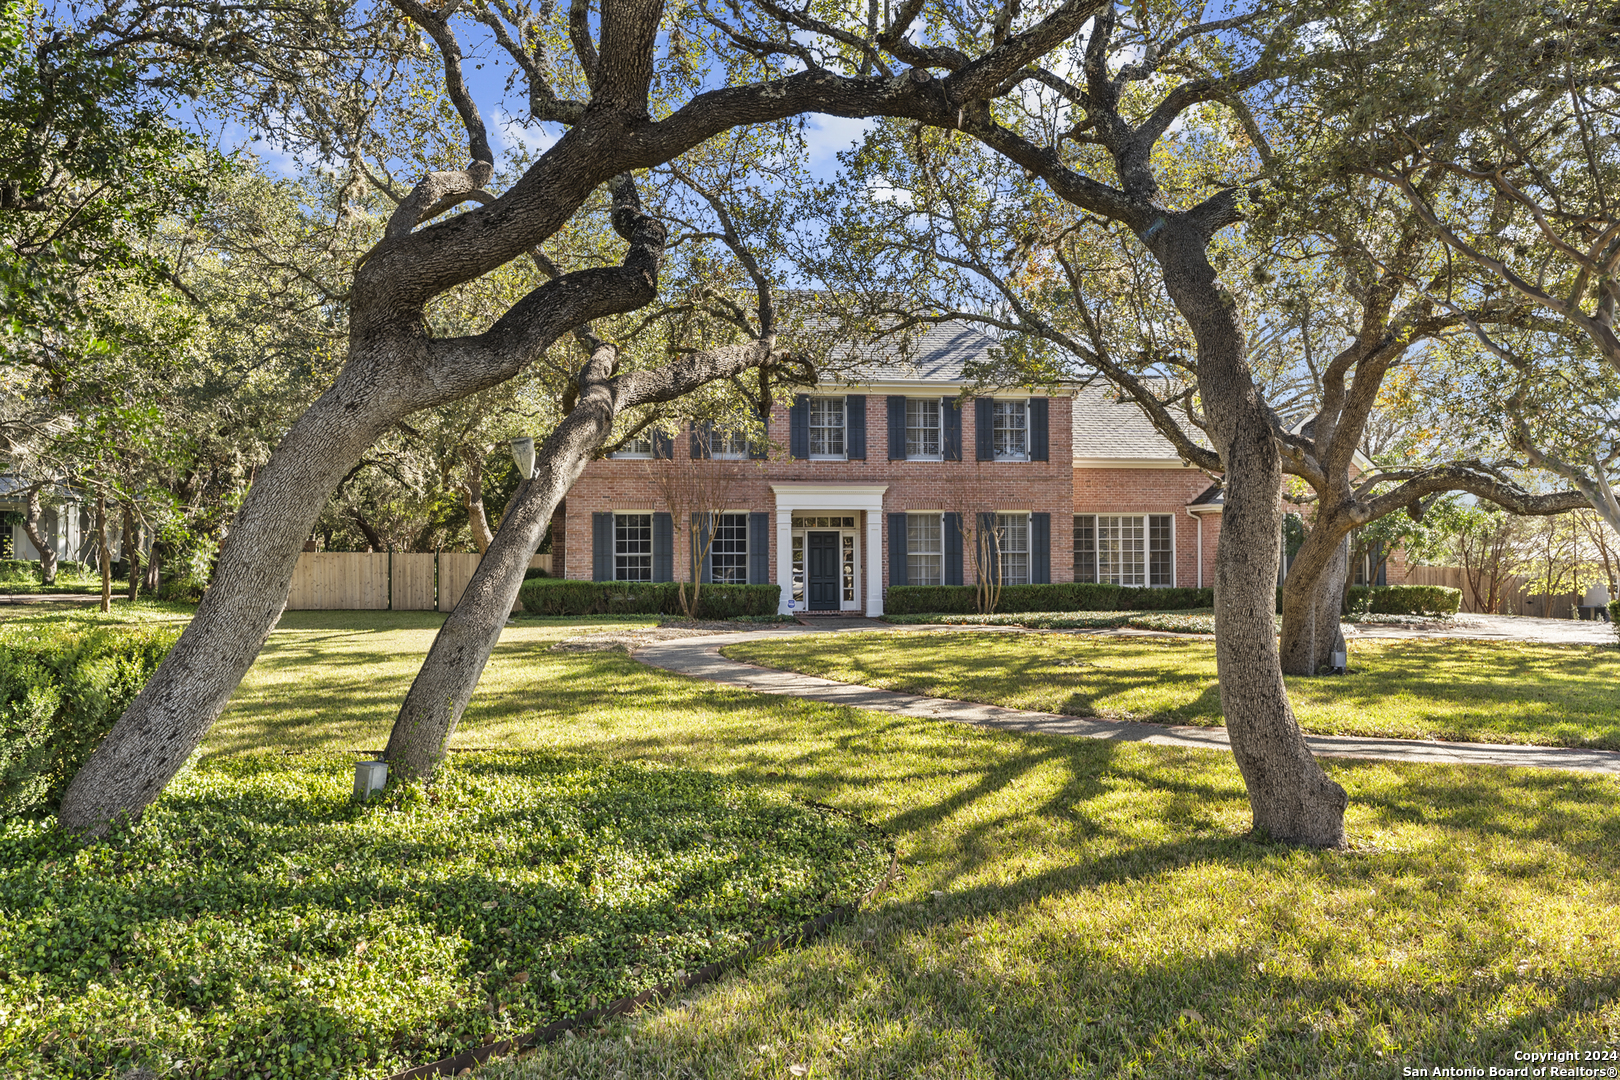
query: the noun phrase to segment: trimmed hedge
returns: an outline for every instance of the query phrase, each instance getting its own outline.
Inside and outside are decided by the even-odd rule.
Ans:
[[[178,634],[172,629],[141,627],[69,627],[27,628],[0,634],[0,819],[52,811],[69,781],[169,651]]]
[[[1036,612],[1177,610],[1213,607],[1213,590],[1188,588],[1137,588],[1095,583],[1034,584],[1002,587],[996,613]],[[884,603],[885,613],[899,615],[931,613],[948,614],[977,614],[975,586],[895,586],[887,590]]]
[[[1617,644],[1620,644],[1620,599],[1615,599],[1610,602],[1608,606],[1611,627],[1614,629],[1617,637]]]
[[[1417,615],[1444,617],[1456,615],[1460,608],[1461,590],[1440,586],[1394,585],[1390,586],[1353,586],[1349,592],[1347,610],[1372,614]]]
[[[683,614],[677,583],[598,582],[551,578],[537,578],[525,582],[520,591],[520,599],[527,614],[565,616],[617,614]],[[699,597],[698,617],[716,619],[777,614],[781,588],[776,585],[709,585],[702,585]]]

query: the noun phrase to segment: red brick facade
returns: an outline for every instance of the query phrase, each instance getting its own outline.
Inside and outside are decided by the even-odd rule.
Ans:
[[[1198,520],[1187,513],[1187,504],[1211,483],[1204,473],[1183,467],[1077,468],[1072,454],[1073,397],[1059,396],[1048,399],[1048,461],[975,461],[975,410],[970,403],[961,410],[962,461],[889,461],[887,396],[879,389],[866,395],[866,460],[806,461],[790,457],[789,402],[778,403],[768,423],[772,450],[767,460],[714,463],[736,473],[727,498],[729,512],[764,512],[771,515],[769,566],[773,583],[780,577],[777,485],[883,485],[880,513],[922,512],[961,513],[966,521],[983,512],[1033,512],[1050,514],[1050,580],[1073,581],[1073,516],[1080,513],[1167,514],[1174,516],[1175,583],[1194,586],[1199,579]],[[669,512],[656,478],[659,471],[683,465],[692,450],[689,435],[684,431],[674,441],[675,460],[607,459],[591,462],[567,496],[566,519],[554,527],[554,556],[569,578],[590,578],[593,571],[593,512]],[[876,554],[883,589],[889,587],[888,526],[851,506],[859,551],[860,606],[872,611],[867,593],[869,559]],[[674,577],[687,577],[690,557],[686,522],[677,521],[674,531]],[[1204,513],[1204,584],[1208,584],[1220,514]],[[964,581],[974,579],[972,544],[963,544]],[[920,398],[956,389],[948,386],[911,389],[911,396]],[[816,512],[825,514],[841,508],[829,506]],[[865,551],[874,537],[878,551]]]

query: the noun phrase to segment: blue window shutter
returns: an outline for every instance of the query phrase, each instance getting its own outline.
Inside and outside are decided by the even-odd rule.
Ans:
[[[673,448],[674,444],[673,436],[661,431],[655,431],[652,435],[652,451],[654,459],[665,460],[672,460],[674,456]]]
[[[983,512],[979,514],[980,532],[975,548],[975,560],[977,565],[981,553],[985,556],[985,564],[977,566],[978,578],[981,581],[999,582],[1000,578],[999,555],[999,546],[996,542],[997,522],[997,514],[993,512]]]
[[[770,527],[770,514],[763,512],[750,512],[748,519],[748,584],[761,585],[770,583],[769,535]]]
[[[948,585],[963,585],[962,519],[960,513],[944,513],[943,518],[943,542],[944,553],[943,584]]]
[[[864,395],[846,396],[846,455],[849,460],[865,460],[867,456],[866,433],[866,412],[867,400]]]
[[[947,461],[962,461],[962,429],[960,405],[955,398],[943,398],[942,402],[943,414],[943,459]]]
[[[899,395],[887,396],[888,442],[888,460],[906,460],[906,397]]]
[[[673,580],[673,519],[670,513],[658,512],[653,515],[652,548],[653,563],[652,570],[654,582],[669,582]]]
[[[975,398],[976,447],[976,460],[983,461],[994,460],[994,454],[992,410],[992,398]]]
[[[1029,431],[1030,439],[1029,456],[1032,461],[1049,461],[1049,398],[1030,398],[1029,407]]]
[[[1031,513],[1030,518],[1030,580],[1032,584],[1050,584],[1050,527],[1051,515],[1047,513]]]
[[[610,512],[596,512],[592,514],[593,524],[593,581],[611,581],[614,577],[613,548],[614,538],[614,515]]]
[[[768,457],[769,437],[769,414],[756,411],[755,415],[762,425],[762,433],[757,440],[751,441],[749,445],[749,460],[764,460]]]
[[[699,571],[699,581],[704,584],[712,583],[712,550],[711,538],[713,534],[713,520],[711,514],[704,512],[695,512],[692,516],[695,526],[696,542],[703,557]]]
[[[797,395],[790,409],[790,453],[793,458],[809,459],[809,397],[805,395]]]
[[[892,513],[888,515],[889,533],[889,587],[904,586],[908,583],[907,574],[907,515],[903,513]]]

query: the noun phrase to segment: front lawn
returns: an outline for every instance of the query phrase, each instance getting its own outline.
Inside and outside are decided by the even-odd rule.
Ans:
[[[769,696],[668,675],[614,652],[550,652],[569,628],[521,621],[506,631],[455,741],[462,746],[501,745],[695,769],[858,812],[896,836],[906,876],[867,913],[813,946],[765,958],[672,1004],[486,1071],[497,1078],[729,1077],[1289,1077],[1400,1076],[1402,1066],[1512,1066],[1515,1051],[1598,1049],[1620,1041],[1620,781],[1590,774],[1330,761],[1324,767],[1350,791],[1350,852],[1314,853],[1251,842],[1242,782],[1227,754],[1008,733]],[[255,745],[319,750],[380,746],[437,618],[308,612],[288,616],[204,750],[221,768]]]
[[[363,806],[351,803],[352,756],[272,754],[215,760],[179,778],[139,825],[99,845],[72,841],[41,821],[0,824],[0,1059],[8,1076],[100,1076],[143,1067],[160,1076],[371,1078],[435,1060],[639,993],[791,929],[861,895],[887,872],[889,856],[880,836],[858,822],[705,773],[538,754],[457,754],[429,790],[403,788]]]
[[[731,658],[847,682],[927,695],[1063,714],[1209,726],[1222,724],[1212,642],[1059,634],[884,632],[810,636],[738,644],[724,650]],[[1350,655],[1352,674],[1342,677],[1288,678],[1290,696],[1301,726],[1311,733],[1620,749],[1620,648],[1492,642],[1389,639],[1355,642]]]

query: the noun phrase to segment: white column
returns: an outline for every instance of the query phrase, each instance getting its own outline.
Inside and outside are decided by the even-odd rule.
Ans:
[[[779,614],[789,614],[789,602],[791,598],[792,578],[791,507],[783,507],[779,502],[776,517],[777,568],[777,582],[781,587],[779,602]]]
[[[868,617],[878,617],[883,614],[882,593],[882,530],[883,514],[879,511],[867,510],[866,515],[865,555],[867,574],[865,613]]]

